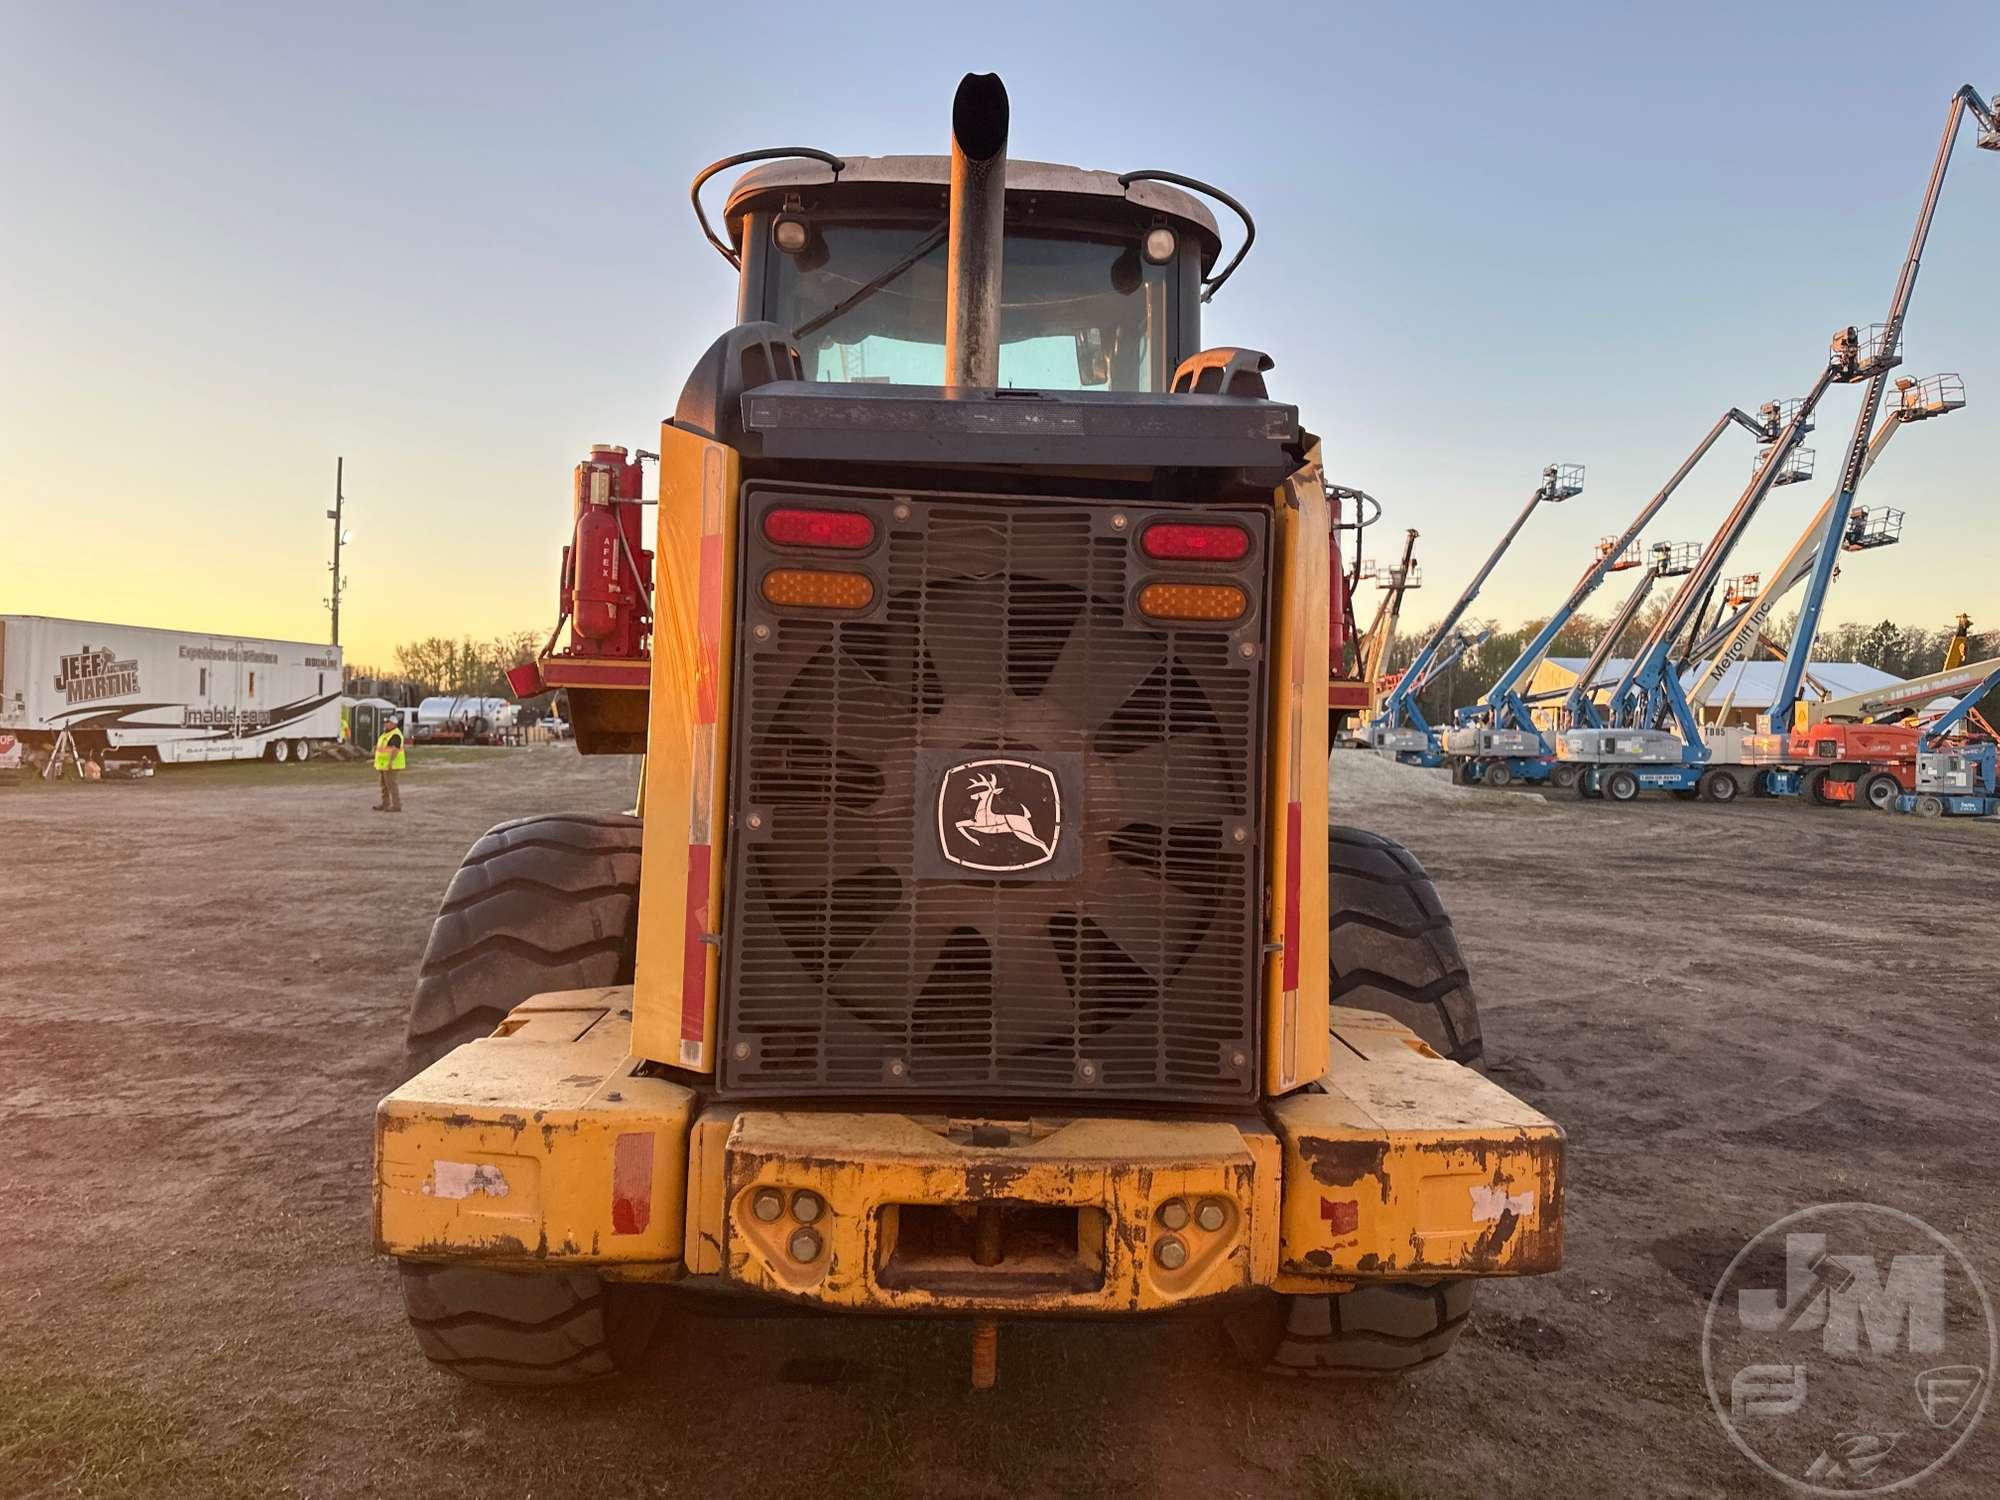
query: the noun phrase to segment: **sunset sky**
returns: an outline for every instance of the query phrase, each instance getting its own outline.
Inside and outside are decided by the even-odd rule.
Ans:
[[[1325,436],[1333,474],[1385,500],[1385,533],[1416,525],[1429,587],[1405,619],[1443,607],[1553,459],[1588,465],[1585,495],[1535,521],[1474,612],[1510,619],[1553,607],[1600,535],[1620,528],[1724,407],[1797,394],[1814,376],[1833,327],[1884,315],[1952,89],[2000,87],[2000,5],[1593,6],[1310,6],[1295,16],[1206,5],[983,7],[915,6],[139,5],[3,3],[0,34],[0,610],[323,640],[334,456],[345,454],[353,531],[344,637],[350,662],[386,662],[399,639],[549,626],[570,469],[594,439],[650,448],[694,357],[733,319],[732,273],[697,234],[685,185],[703,163],[738,149],[801,142],[865,154],[943,151],[952,89],[966,69],[1000,71],[1013,95],[1013,154],[1103,168],[1170,167],[1223,184],[1258,214],[1258,246],[1208,312],[1205,342],[1268,349],[1274,390]],[[1963,372],[1969,408],[1898,439],[1863,499],[1909,509],[1904,545],[1850,560],[1827,615],[1945,626],[1959,609],[1999,629],[1992,494],[2000,451],[2000,154],[1974,151],[1969,126],[1954,161],[1908,329],[1908,373]],[[1754,446],[1730,436],[1666,519],[1659,540],[1704,539],[1747,478]],[[1731,571],[1774,565],[1827,487],[1780,490]],[[1859,388],[1831,397],[1812,443],[1831,477]]]

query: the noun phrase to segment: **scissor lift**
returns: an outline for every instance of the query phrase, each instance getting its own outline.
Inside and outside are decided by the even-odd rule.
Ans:
[[[2000,669],[1995,670],[1920,734],[1917,743],[1915,790],[1896,797],[1895,810],[1930,818],[1945,816],[1989,817],[2000,809],[2000,786],[1996,786],[1996,747],[1991,740],[1942,745],[1944,738],[1975,714],[1976,705],[2000,683]]]

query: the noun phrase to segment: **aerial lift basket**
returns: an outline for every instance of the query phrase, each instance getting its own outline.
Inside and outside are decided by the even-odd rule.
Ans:
[[[1411,564],[1406,568],[1393,564],[1386,565],[1371,561],[1363,564],[1360,576],[1365,579],[1373,579],[1380,589],[1387,590],[1397,587],[1399,582],[1405,590],[1420,588],[1422,583],[1422,570],[1420,564]]]
[[[1601,538],[1597,546],[1597,555],[1600,560],[1611,559],[1606,572],[1618,572],[1641,566],[1643,561],[1641,540],[1635,537],[1621,550],[1617,549],[1619,539],[1615,534]]]
[[[1871,509],[1858,507],[1852,512],[1842,545],[1845,551],[1861,551],[1894,544],[1899,541],[1905,514],[1901,509],[1885,507]]]
[[[1659,543],[1652,548],[1656,573],[1661,577],[1683,576],[1692,572],[1699,561],[1703,550],[1703,544],[1699,542]]]
[[[1799,398],[1769,401],[1759,408],[1758,415],[1764,425],[1766,441],[1774,441],[1779,433],[1793,420],[1805,403]],[[1813,414],[1808,413],[1798,431],[1801,438],[1816,429]]]
[[[1955,373],[1941,373],[1921,380],[1898,379],[1897,384],[1897,400],[1899,415],[1906,420],[1914,420],[1941,415],[1965,406],[1965,388],[1963,378]]]
[[[1901,364],[1901,328],[1883,322],[1843,329],[1834,339],[1831,354],[1832,361],[1841,371],[1840,379],[1847,384],[1870,379]]]
[[[1782,459],[1773,480],[1774,485],[1784,485],[1810,480],[1814,473],[1815,449],[1794,447]],[[1752,475],[1759,473],[1770,457],[1771,447],[1760,450],[1752,467]]]

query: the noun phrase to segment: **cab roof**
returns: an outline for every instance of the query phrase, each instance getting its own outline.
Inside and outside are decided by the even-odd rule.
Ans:
[[[740,245],[744,217],[772,197],[803,188],[865,185],[878,188],[949,189],[951,159],[947,156],[847,157],[838,173],[822,162],[805,158],[789,158],[760,165],[744,173],[732,187],[724,209],[729,238]],[[1204,267],[1212,262],[1220,247],[1219,229],[1213,215],[1199,199],[1167,183],[1145,179],[1121,186],[1117,174],[1009,157],[1005,168],[1008,193],[1119,201],[1193,226],[1202,241]]]

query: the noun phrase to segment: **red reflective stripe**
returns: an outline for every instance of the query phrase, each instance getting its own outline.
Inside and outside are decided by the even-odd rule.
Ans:
[[[1287,807],[1285,871],[1283,990],[1290,991],[1298,989],[1300,968],[1301,884],[1300,849],[1302,838],[1302,805],[1293,800]]]
[[[719,688],[720,647],[722,630],[724,538],[718,534],[701,538],[696,629],[697,649],[695,665],[695,723],[712,724],[717,721]]]
[[[706,1005],[707,946],[702,940],[708,929],[712,847],[705,844],[689,844],[683,982],[681,1039],[700,1043],[704,1034]]]
[[[621,1133],[615,1140],[611,1206],[612,1232],[616,1235],[630,1235],[644,1233],[650,1222],[655,1140],[653,1133]]]
[[[724,580],[724,537],[717,531],[701,537],[696,629],[697,647],[695,666],[694,723],[713,726],[718,719]],[[701,1043],[705,1028],[707,973],[707,951],[702,939],[708,930],[712,846],[708,842],[689,843],[684,943],[681,1036],[683,1042]],[[703,785],[690,789],[697,814],[712,789]],[[698,757],[695,774],[703,774]]]

